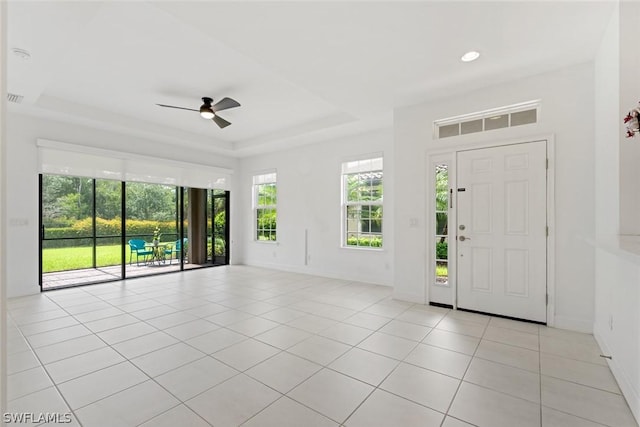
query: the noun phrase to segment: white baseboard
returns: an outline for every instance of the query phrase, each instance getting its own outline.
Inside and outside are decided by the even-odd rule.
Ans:
[[[615,358],[607,361],[608,365],[618,384],[637,422],[640,424],[640,392],[634,385],[631,377],[619,363]],[[612,354],[612,351],[605,338],[606,334],[603,333],[596,328],[594,329],[594,337],[604,354]]]
[[[393,294],[393,298],[398,300],[403,301],[421,304],[425,304],[425,300],[424,295],[415,294],[404,292],[400,292],[394,291]]]
[[[37,295],[41,293],[40,287],[36,285],[36,286],[32,287],[28,289],[19,289],[16,293],[15,289],[7,289],[7,298],[17,298],[29,296]]]
[[[577,318],[570,317],[566,316],[556,315],[554,320],[554,324],[550,326],[560,329],[564,329],[579,332],[591,334],[593,333],[593,321]]]
[[[369,283],[379,285],[392,287],[392,284],[381,281],[379,277],[365,277],[361,276],[357,277],[352,275],[325,269],[319,269],[308,266],[302,266],[282,264],[257,262],[244,262],[243,265],[265,268],[281,271],[311,275],[341,280],[353,281]]]

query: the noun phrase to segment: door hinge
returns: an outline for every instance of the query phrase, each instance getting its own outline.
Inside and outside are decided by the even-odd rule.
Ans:
[[[549,160],[550,159],[546,158],[546,166],[545,166],[548,171],[549,168]]]
[[[549,236],[549,228],[547,225],[546,228],[545,232],[547,237]]]
[[[549,296],[550,295],[546,294],[545,301],[545,302],[548,307],[549,300]]]

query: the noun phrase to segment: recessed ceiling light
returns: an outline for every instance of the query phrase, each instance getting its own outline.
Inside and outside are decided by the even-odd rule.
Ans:
[[[29,60],[31,57],[31,55],[27,50],[19,48],[12,48],[12,52],[18,57],[23,60]]]
[[[469,51],[462,56],[461,59],[464,62],[471,62],[479,58],[480,54],[479,52],[475,51]]]

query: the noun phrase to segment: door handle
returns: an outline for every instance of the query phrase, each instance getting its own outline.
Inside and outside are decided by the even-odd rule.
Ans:
[[[464,235],[460,235],[458,238],[459,241],[472,240],[468,237],[465,237]]]

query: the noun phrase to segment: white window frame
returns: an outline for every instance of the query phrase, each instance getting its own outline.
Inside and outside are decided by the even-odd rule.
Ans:
[[[367,156],[352,160],[347,160],[342,163],[341,183],[341,248],[364,250],[383,250],[384,244],[384,193],[379,200],[349,201],[347,193],[348,189],[347,181],[347,177],[354,174],[363,173],[381,173],[382,185],[384,189],[384,176],[383,157],[382,153],[376,153]],[[349,208],[355,206],[380,206],[382,210],[381,226],[381,230],[379,234],[381,241],[380,246],[352,245],[348,245],[348,236],[351,232],[349,230],[347,213]]]
[[[253,214],[253,237],[254,241],[264,243],[277,243],[277,170],[272,170],[260,173],[253,176],[252,196]],[[270,238],[266,240],[259,238],[260,232],[271,231],[271,229],[262,229],[258,228],[258,212],[261,210],[274,210],[276,217],[276,228],[272,230],[275,237],[273,240]],[[260,187],[265,185],[273,185],[275,188],[275,203],[264,203],[259,200]]]

